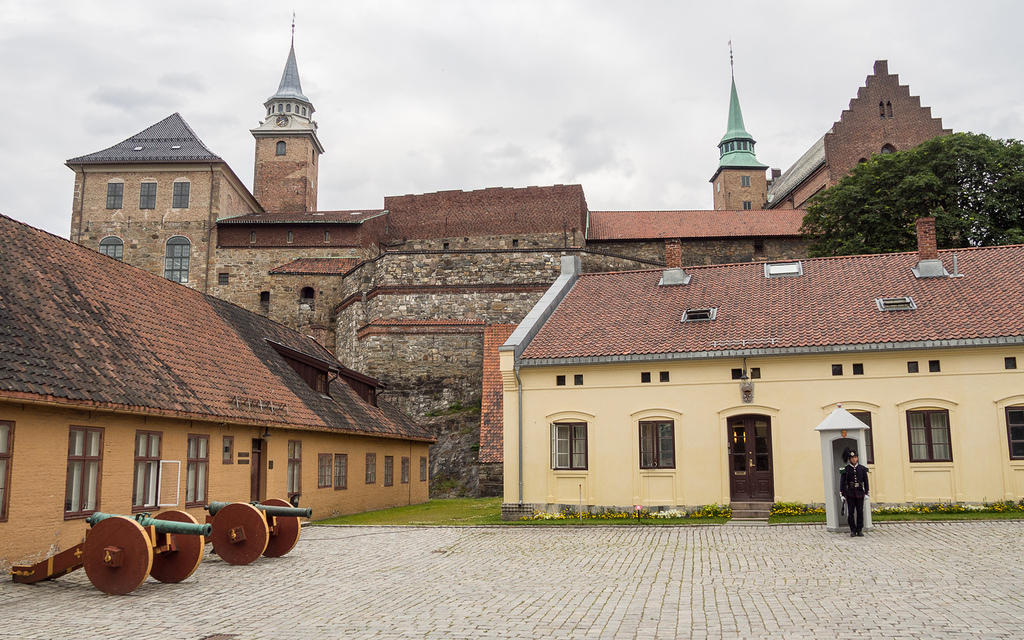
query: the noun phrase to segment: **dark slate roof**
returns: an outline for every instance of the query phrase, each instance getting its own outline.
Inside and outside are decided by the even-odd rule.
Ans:
[[[0,215],[0,358],[0,398],[226,422],[431,441],[430,434],[390,409],[375,407],[363,401],[348,385],[334,381],[330,397],[317,393],[293,370],[275,344],[312,358],[337,364],[331,353],[313,340],[271,320]]]
[[[218,219],[217,225],[231,224],[360,224],[369,219],[388,213],[384,210],[373,210],[362,209],[358,210],[345,210],[302,212],[271,212],[246,214],[225,218]]]
[[[179,113],[175,112],[159,122],[115,145],[101,151],[69,159],[66,164],[139,163],[174,162],[225,162],[221,158],[208,149],[184,120]]]
[[[523,352],[524,361],[570,358],[606,358],[677,354],[681,357],[713,357],[716,351],[726,356],[738,349],[762,349],[773,352],[849,350],[853,345],[914,345],[925,341],[953,346],[1024,337],[1024,245],[943,250],[938,255],[951,272],[955,253],[961,277],[916,278],[912,270],[919,260],[917,252],[810,259],[802,260],[802,276],[765,278],[763,262],[685,268],[692,278],[686,285],[659,286],[662,270],[582,274]],[[875,298],[910,296],[918,308],[904,311],[879,311]],[[680,318],[687,309],[717,308],[715,320],[683,323]]]
[[[774,180],[768,192],[767,198],[770,206],[781,202],[807,178],[825,163],[824,134],[790,167],[778,178]]]

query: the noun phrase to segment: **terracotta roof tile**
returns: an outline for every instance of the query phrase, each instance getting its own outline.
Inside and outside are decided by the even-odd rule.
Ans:
[[[41,400],[76,405],[242,423],[373,434],[428,440],[430,434],[360,400],[346,384],[333,384],[331,399],[312,390],[267,340],[319,359],[335,361],[329,352],[313,340],[268,319],[0,215],[0,348],[0,397]]]
[[[591,211],[587,239],[591,241],[629,240],[671,238],[759,237],[799,236],[805,210],[681,210],[675,211]]]
[[[918,260],[917,252],[803,260],[803,276],[765,278],[763,262],[686,268],[692,279],[686,286],[658,286],[662,271],[646,271],[582,274],[522,355],[526,359],[702,352],[749,348],[823,347],[878,343],[1024,336],[1024,245],[1000,247],[958,249],[938,252],[948,270],[952,270],[952,254],[957,254],[961,278],[916,278],[911,270]],[[912,311],[878,311],[875,298],[911,296],[918,308]],[[681,318],[686,309],[718,308],[714,321],[682,323]]]
[[[503,384],[500,369],[500,362],[498,349],[514,331],[517,325],[509,324],[489,325],[484,329],[483,383],[481,415],[479,461],[486,463],[503,463]]]
[[[290,262],[271,269],[269,274],[314,275],[343,275],[362,262],[359,258],[329,258],[307,257],[296,259]]]

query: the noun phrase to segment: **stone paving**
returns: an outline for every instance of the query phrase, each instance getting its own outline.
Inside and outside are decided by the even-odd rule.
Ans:
[[[129,596],[108,596],[94,590],[82,571],[37,586],[0,582],[0,638],[150,638],[199,639],[226,633],[238,638],[765,638],[886,638],[1024,638],[1024,521],[959,522],[883,524],[860,539],[826,532],[823,526],[559,527],[472,528],[307,527],[295,551],[284,557],[235,568],[210,555],[190,580],[174,586],[149,581]]]

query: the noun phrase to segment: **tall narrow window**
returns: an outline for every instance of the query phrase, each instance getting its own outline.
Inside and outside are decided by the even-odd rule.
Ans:
[[[403,456],[401,459],[401,483],[406,484],[410,482],[410,458]]]
[[[428,472],[427,457],[421,455],[420,460],[420,482],[426,482],[428,477]]]
[[[165,262],[164,277],[172,281],[182,283],[187,283],[188,281],[190,254],[190,241],[186,238],[182,236],[174,236],[167,241],[165,252]]]
[[[891,118],[893,117],[893,110],[891,101],[886,101],[886,117]]]
[[[870,428],[872,425],[872,414],[867,411],[850,411],[850,413],[867,425],[870,429],[864,430],[865,438],[865,446],[866,450],[863,459],[867,464],[874,464],[873,449],[873,429]]]
[[[8,501],[10,483],[13,436],[14,423],[7,421],[0,421],[0,521],[7,521]]]
[[[111,182],[107,184],[106,205],[106,209],[116,210],[123,208],[123,201],[124,183],[118,182]]]
[[[884,102],[880,101],[879,104],[879,109],[880,117],[883,118],[885,117],[885,109]]]
[[[311,310],[314,306],[315,300],[315,290],[311,287],[303,287],[300,292],[300,304],[307,305]]]
[[[301,441],[297,440],[289,440],[287,448],[287,490],[289,499],[301,493]]]
[[[553,469],[587,469],[587,423],[556,423],[551,425],[551,450],[552,454],[551,463]]]
[[[233,436],[223,436],[222,441],[222,464],[233,464]]]
[[[910,462],[952,461],[949,418],[947,410],[920,410],[907,412],[908,432],[908,437],[910,449]]]
[[[284,156],[286,152],[286,143],[283,141],[278,141],[276,144],[276,156]]]
[[[287,240],[286,238],[287,243],[292,243],[294,239],[294,236],[293,231],[289,230],[288,232],[287,230]]]
[[[375,484],[376,480],[376,453],[367,453],[365,457],[365,484]]]
[[[190,434],[187,438],[186,493],[186,506],[200,506],[205,504],[207,500],[207,489],[209,462],[209,435]]]
[[[384,456],[384,486],[393,486],[393,456]]]
[[[320,453],[318,456],[318,488],[328,488],[332,486],[332,462],[333,458],[331,454]]]
[[[186,181],[173,182],[172,203],[172,208],[189,208],[190,183]]]
[[[140,200],[139,209],[155,209],[156,200],[157,184],[154,182],[144,182],[140,184]]]
[[[347,454],[334,454],[334,490],[340,490],[347,489]]]
[[[250,244],[254,244],[256,241],[256,233],[255,231],[251,231],[249,240]]]
[[[1014,406],[1006,408],[1006,416],[1010,454],[1010,459],[1024,459],[1024,406]],[[2,482],[2,475],[0,475],[0,482]]]
[[[122,260],[124,243],[119,237],[113,236],[107,236],[100,241],[99,246],[99,252],[117,260]]]
[[[101,470],[103,430],[99,428],[71,427],[69,431],[69,438],[65,503],[65,518],[87,515],[97,510],[100,498],[99,491],[99,482]]]
[[[674,421],[644,421],[639,423],[640,437],[640,467],[646,469],[666,468],[671,469],[675,468]]]
[[[136,431],[135,442],[133,496],[132,502],[133,510],[138,510],[157,506],[159,491],[159,473],[161,445],[161,432]]]
[[[265,314],[269,311],[270,303],[270,291],[261,291],[259,295],[259,301],[261,309]]]

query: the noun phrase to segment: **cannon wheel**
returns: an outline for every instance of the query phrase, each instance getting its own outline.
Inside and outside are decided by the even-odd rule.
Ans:
[[[144,528],[133,519],[118,516],[106,519],[98,523],[89,530],[85,541],[83,562],[86,573],[94,586],[103,592],[114,595],[122,595],[131,592],[145,581],[153,565],[153,555],[152,542]],[[111,557],[107,560],[108,552]]]
[[[176,550],[168,552],[155,553],[151,573],[152,577],[161,582],[168,583],[178,583],[190,577],[198,567],[203,557],[205,549],[205,537],[200,535],[170,534]],[[198,522],[194,517],[186,512],[178,510],[168,510],[155,515],[154,519],[197,524]]]
[[[263,555],[267,557],[280,557],[290,552],[300,538],[301,524],[298,516],[276,516],[276,525]],[[268,499],[263,501],[261,505],[272,506],[292,507],[290,503],[281,499]]]
[[[211,540],[215,553],[231,565],[245,565],[251,563],[260,557],[266,548],[269,540],[269,529],[264,513],[248,503],[232,503],[219,510],[213,518]]]

